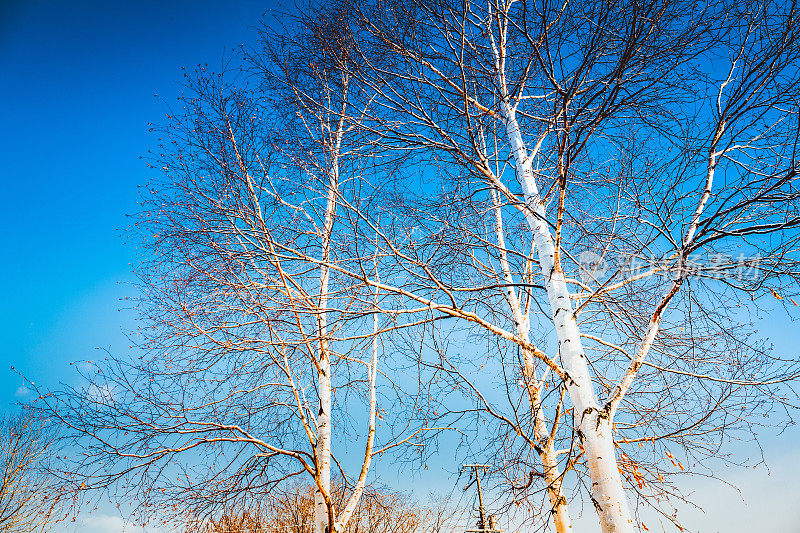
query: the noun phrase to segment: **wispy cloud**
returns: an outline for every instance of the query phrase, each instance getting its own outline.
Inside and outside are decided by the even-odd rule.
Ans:
[[[164,530],[157,527],[146,527],[134,526],[124,520],[122,517],[105,514],[95,514],[79,520],[80,525],[74,530],[83,533],[164,533]],[[62,531],[71,533],[73,531],[68,527],[64,527]]]
[[[87,395],[90,400],[101,403],[112,403],[114,400],[112,387],[108,385],[101,385],[91,384],[87,391]]]
[[[22,385],[18,387],[14,393],[15,398],[21,398],[26,397],[29,393],[30,395],[30,389],[23,385]]]
[[[800,499],[800,485],[796,481],[800,476],[800,465],[794,452],[776,453],[773,461],[769,461],[769,470],[763,466],[756,468],[727,467],[717,475],[726,479],[730,484],[713,479],[701,478],[688,479],[679,485],[699,508],[687,505],[679,505],[678,517],[688,531],[706,533],[797,533],[800,529],[800,510],[796,504]],[[652,531],[677,531],[658,515],[642,505],[639,516]],[[601,533],[593,510],[584,508],[583,515],[575,521],[576,530],[588,533]],[[578,511],[577,506],[570,508]]]

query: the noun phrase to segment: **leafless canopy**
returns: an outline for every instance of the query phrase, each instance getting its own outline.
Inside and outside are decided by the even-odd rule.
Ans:
[[[732,439],[751,439],[754,425],[784,422],[794,408],[797,361],[773,352],[752,317],[760,309],[795,308],[798,294],[800,27],[796,2],[702,3],[687,0],[467,1],[432,0],[313,3],[262,34],[269,45],[249,52],[216,75],[203,67],[187,77],[184,104],[161,130],[164,147],[151,161],[165,176],[148,186],[138,228],[143,237],[141,358],[91,367],[90,385],[46,398],[88,452],[74,469],[89,474],[94,484],[144,487],[138,497],[179,502],[196,511],[257,498],[300,474],[312,476],[330,513],[336,506],[322,472],[332,411],[335,464],[347,438],[358,443],[362,482],[373,456],[399,449],[425,461],[442,441],[495,466],[504,503],[540,510],[534,517],[542,527],[552,519],[559,533],[572,529],[568,503],[574,495],[594,505],[605,531],[631,531],[626,493],[661,510],[666,522],[677,522],[668,504],[681,472],[698,471]]]

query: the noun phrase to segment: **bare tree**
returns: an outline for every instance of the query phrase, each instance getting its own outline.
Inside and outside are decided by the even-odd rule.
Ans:
[[[363,282],[422,306],[420,313],[458,319],[520,348],[520,381],[527,397],[528,420],[522,421],[517,397],[490,396],[473,357],[458,358],[441,342],[428,345],[439,360],[419,363],[432,369],[432,383],[449,378],[430,398],[461,386],[479,403],[478,412],[511,427],[539,457],[543,470],[522,478],[542,477],[558,531],[571,529],[562,483],[564,474],[574,470],[597,511],[604,531],[630,531],[636,526],[623,484],[650,503],[674,493],[662,464],[664,457],[682,471],[685,467],[667,448],[675,443],[691,458],[714,456],[723,442],[787,400],[782,383],[797,376],[795,361],[774,357],[757,338],[742,312],[764,293],[787,301],[797,290],[797,171],[799,41],[796,3],[767,2],[752,6],[682,2],[445,2],[387,2],[361,9],[361,21],[390,60],[389,66],[371,65],[355,74],[382,95],[364,124],[381,123],[373,130],[386,150],[412,151],[426,167],[421,176],[408,172],[391,207],[392,226],[369,220],[393,283]],[[598,262],[612,265],[607,276],[598,271]],[[462,405],[448,412],[459,417],[469,410]],[[505,364],[494,368],[508,381]],[[545,397],[551,407],[549,421],[543,405]],[[572,423],[560,424],[566,412]]]
[[[316,419],[314,450],[315,455],[317,491],[315,501],[316,533],[334,530],[335,514],[331,494],[332,358],[329,334],[331,316],[331,275],[329,263],[334,260],[333,238],[341,189],[346,179],[342,175],[342,159],[348,157],[346,137],[354,128],[348,120],[349,106],[353,105],[351,93],[359,89],[350,85],[349,64],[354,35],[347,18],[349,13],[344,4],[332,4],[328,8],[312,10],[307,14],[301,14],[296,22],[300,29],[287,37],[265,28],[261,38],[267,45],[265,59],[269,62],[260,69],[267,74],[266,81],[277,95],[283,95],[289,109],[295,109],[299,119],[293,129],[286,129],[285,149],[297,167],[313,184],[311,190],[325,198],[325,204],[318,221],[314,215],[306,212],[319,239],[320,254],[318,263],[308,265],[319,269],[319,277],[314,304],[316,356],[312,359],[316,368],[319,408]],[[377,362],[377,344],[369,372],[371,384],[369,433],[365,458],[355,497],[346,507],[343,515],[345,524],[358,500],[370,463],[375,421],[374,385]],[[261,208],[254,189],[253,200],[259,213]],[[307,211],[299,202],[292,208]],[[242,165],[241,171],[249,177],[249,170]],[[261,232],[270,231],[263,222]],[[290,293],[294,288],[286,286]]]
[[[571,531],[570,496],[592,503],[604,532],[634,531],[639,501],[657,508],[667,523],[679,523],[667,502],[681,496],[674,482],[683,470],[697,470],[731,438],[752,436],[752,425],[797,399],[784,384],[797,376],[797,362],[772,354],[748,320],[763,300],[792,302],[798,288],[798,129],[800,30],[795,2],[748,5],[655,0],[554,2],[441,0],[314,5],[268,39],[285,43],[249,57],[248,78],[199,73],[186,83],[191,92],[165,132],[165,149],[153,158],[167,178],[151,189],[141,226],[150,259],[142,265],[143,359],[100,366],[89,387],[45,398],[89,451],[76,470],[96,474],[94,486],[120,481],[143,488],[145,501],[170,498],[197,512],[235,503],[242,508],[302,473],[315,480],[315,531],[340,531],[355,517],[372,456],[403,446],[424,460],[444,429],[458,428],[469,453],[494,456],[506,502],[543,509],[538,525]],[[341,512],[337,511],[330,479],[334,425],[340,435],[366,433],[360,471]],[[382,418],[385,441],[374,444]],[[99,467],[115,456],[112,472]]]
[[[117,491],[140,502],[138,517],[145,521],[155,507],[169,517],[188,512],[203,518],[221,508],[247,508],[295,478],[311,477],[316,488],[315,532],[342,531],[358,510],[373,458],[390,450],[415,433],[408,424],[378,436],[378,425],[388,426],[395,397],[406,393],[390,379],[391,369],[382,367],[381,337],[392,332],[381,327],[378,314],[381,290],[360,280],[337,275],[332,266],[350,265],[370,279],[380,279],[379,259],[374,248],[362,248],[353,220],[341,217],[339,204],[360,205],[364,175],[373,163],[357,119],[371,103],[370,92],[350,81],[355,36],[345,3],[333,3],[279,19],[285,26],[277,33],[265,27],[261,47],[232,58],[221,73],[211,73],[203,66],[186,78],[182,109],[168,115],[161,152],[152,155],[151,166],[164,171],[164,179],[154,180],[144,192],[144,209],[134,227],[146,251],[138,270],[142,327],[134,338],[143,354],[136,360],[110,357],[84,366],[87,382],[45,396],[45,409],[61,420],[83,454],[63,467],[62,476],[76,481],[76,489]],[[349,476],[333,454],[335,441],[344,454],[349,446],[361,446],[357,472]],[[335,502],[331,482],[331,468],[339,468],[348,498]]]
[[[314,517],[316,485],[304,484],[296,484],[285,487],[282,491],[271,494],[261,507],[253,511],[242,511],[228,510],[219,517],[197,522],[191,520],[185,529],[186,533],[233,533],[243,531],[258,533],[313,533],[315,525]],[[425,530],[432,512],[419,506],[407,494],[377,490],[373,487],[366,487],[352,518],[343,530],[347,533],[411,533]],[[343,484],[334,481],[332,494],[337,507],[342,507],[347,499]]]
[[[46,467],[54,450],[54,432],[52,427],[45,422],[32,417],[28,414],[6,415],[0,423],[0,465],[2,469],[2,478],[0,482],[0,531],[12,533],[32,533],[48,531],[60,517],[58,513],[61,494],[53,479],[47,472]]]

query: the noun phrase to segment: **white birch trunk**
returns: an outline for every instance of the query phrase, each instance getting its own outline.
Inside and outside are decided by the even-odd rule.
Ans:
[[[315,521],[315,533],[325,533],[329,531],[329,508],[328,501],[331,495],[330,471],[331,451],[331,418],[332,396],[330,354],[327,336],[327,316],[329,272],[329,268],[324,263],[321,269],[318,328],[320,339],[317,365],[318,381],[319,410],[317,416],[317,435],[316,444],[317,480],[318,485],[315,497],[314,517]],[[332,224],[335,207],[335,194],[332,190],[329,194],[325,226],[328,240],[325,244],[325,255],[329,256],[330,234],[328,226]]]
[[[339,176],[338,160],[343,130],[342,120],[340,120],[335,136],[331,159],[331,168],[329,174],[328,191],[323,230],[323,259],[320,270],[320,278],[318,320],[319,350],[317,363],[318,381],[319,410],[317,416],[317,436],[315,449],[317,464],[317,488],[315,495],[314,515],[315,533],[329,533],[334,519],[334,511],[331,499],[331,425],[332,391],[330,353],[327,331],[327,312],[329,300],[328,290],[329,286],[331,239],[336,211]]]
[[[364,457],[361,470],[350,498],[334,524],[334,533],[343,533],[359,502],[364,490],[367,475],[371,462],[376,431],[376,422],[377,406],[376,387],[378,356],[378,290],[376,286],[374,293],[374,300],[375,310],[373,316],[372,356],[369,368],[369,412],[368,431]],[[380,282],[377,270],[377,258],[375,264],[375,276],[376,282]]]
[[[528,155],[515,114],[506,94],[501,104],[501,112],[505,122],[508,138],[511,145],[518,177],[523,189],[527,209],[526,218],[532,232],[544,278],[563,365],[569,377],[567,385],[574,409],[575,425],[584,450],[591,477],[591,494],[604,533],[633,533],[634,525],[618,468],[613,442],[611,421],[601,408],[594,392],[588,367],[564,274],[556,260],[556,252],[551,233],[545,222],[546,216],[532,169],[532,159]]]

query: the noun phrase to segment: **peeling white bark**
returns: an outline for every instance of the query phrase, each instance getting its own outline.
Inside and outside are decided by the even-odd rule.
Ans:
[[[501,103],[501,112],[514,158],[514,163],[528,209],[525,216],[533,235],[551,308],[552,317],[559,343],[559,348],[564,368],[569,376],[567,386],[574,408],[574,415],[579,437],[583,445],[591,479],[591,493],[604,533],[633,533],[634,525],[618,468],[612,435],[612,424],[605,411],[601,410],[593,389],[587,362],[564,274],[556,260],[556,252],[552,236],[546,224],[546,212],[541,200],[532,168],[532,159],[528,155],[514,110],[510,103],[508,95],[504,94]]]
[[[315,533],[326,533],[330,531],[335,514],[331,498],[331,421],[332,395],[330,353],[327,328],[327,313],[329,298],[329,287],[331,240],[337,205],[337,198],[339,182],[339,157],[344,126],[343,113],[338,122],[338,126],[334,136],[334,145],[332,149],[324,224],[322,230],[323,256],[320,269],[320,281],[318,306],[318,324],[319,350],[317,363],[319,407],[317,418],[317,437],[315,449],[317,465],[317,487],[314,510]]]
[[[551,309],[551,316],[557,336],[562,363],[567,375],[566,386],[573,404],[574,421],[579,438],[583,446],[591,480],[591,495],[604,533],[633,533],[634,526],[615,455],[612,434],[612,424],[606,412],[601,409],[593,388],[588,366],[564,274],[557,259],[557,251],[547,224],[545,207],[541,199],[531,164],[547,133],[540,136],[531,155],[524,142],[505,78],[507,14],[498,11],[495,15],[499,34],[496,40],[491,27],[489,33],[500,92],[500,114],[505,124],[519,183],[522,188],[526,207],[524,214],[532,234],[540,264]]]

